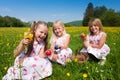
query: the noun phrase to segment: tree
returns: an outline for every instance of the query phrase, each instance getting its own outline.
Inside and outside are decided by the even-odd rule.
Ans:
[[[90,19],[94,17],[94,8],[92,3],[90,2],[87,7],[86,10],[85,15],[84,13],[83,23],[82,21],[83,26],[87,26]]]
[[[120,18],[119,14],[117,14],[114,10],[110,9],[101,17],[101,19],[103,23],[103,25],[108,26],[119,26],[120,24]]]
[[[21,21],[21,20],[14,17],[6,16],[4,17],[0,16],[0,27],[21,27],[26,26],[23,24],[25,23]]]
[[[102,7],[95,7],[94,10],[94,17],[98,18],[104,15],[105,12],[107,12],[107,8],[104,6],[100,6]]]

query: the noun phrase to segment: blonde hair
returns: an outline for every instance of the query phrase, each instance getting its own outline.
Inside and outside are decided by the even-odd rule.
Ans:
[[[90,33],[93,34],[93,33],[90,29],[90,27],[94,26],[94,25],[99,27],[99,30],[102,31],[103,30],[103,26],[101,20],[98,18],[94,18],[90,20],[88,24]]]
[[[52,35],[50,39],[50,43],[54,42],[55,40],[56,42],[57,37],[54,31],[54,27],[60,26],[64,28],[63,35],[67,34],[66,33],[65,27],[63,22],[60,20],[58,20],[54,22],[53,25],[52,31]]]
[[[35,34],[34,30],[35,31],[39,26],[39,25],[43,25],[48,28],[48,24],[47,23],[43,21],[39,21],[37,22],[33,21],[31,24],[31,28],[30,31],[33,35],[33,39],[29,45],[26,47],[28,48],[26,53],[26,57],[27,55],[28,57],[33,49],[33,45]],[[48,37],[48,33],[46,37],[44,40],[45,44],[45,48],[44,51],[48,50],[47,49],[48,42],[47,41]]]

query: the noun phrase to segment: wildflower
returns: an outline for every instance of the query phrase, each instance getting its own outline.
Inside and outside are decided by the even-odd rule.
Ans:
[[[66,62],[69,63],[70,61],[70,59],[66,59]]]
[[[69,71],[66,75],[69,77],[70,75]]]
[[[78,60],[78,58],[74,58],[74,61],[77,62]]]
[[[5,72],[7,69],[7,67],[4,67]]]
[[[30,32],[30,28],[28,28],[28,32]]]
[[[88,76],[85,72],[83,75],[84,78],[87,78]]]
[[[33,36],[34,35],[29,32],[24,32],[24,38],[28,38],[28,39],[32,40]]]

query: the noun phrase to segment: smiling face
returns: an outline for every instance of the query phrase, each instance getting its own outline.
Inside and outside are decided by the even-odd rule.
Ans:
[[[53,27],[55,28],[53,29],[56,36],[61,37],[63,34],[64,28],[62,26],[58,25]]]
[[[101,20],[97,18],[93,19],[92,18],[89,22],[89,29],[91,33],[91,34],[95,34],[95,35],[99,33],[101,30],[102,32],[102,28],[103,26]]]
[[[48,30],[47,26],[43,25],[45,24],[41,24],[35,29],[34,33],[35,31],[35,36],[34,40],[38,42],[39,42],[45,39],[48,34]]]
[[[94,25],[90,27],[90,31],[94,34],[98,34],[100,31],[99,27],[95,25]]]

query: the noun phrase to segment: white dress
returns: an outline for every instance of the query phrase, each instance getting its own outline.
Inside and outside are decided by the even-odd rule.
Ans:
[[[41,48],[44,44],[43,45],[43,41],[39,43],[35,42],[34,43],[33,48],[34,48],[31,53],[30,57],[25,58],[23,62],[23,66],[20,66],[19,64],[19,60],[24,57],[24,51],[17,57],[16,58],[14,64],[14,66],[10,67],[7,72],[7,73],[3,78],[2,80],[12,80],[16,79],[29,80],[37,80],[42,79],[51,75],[52,73],[52,65],[50,61],[46,58],[41,58],[38,54]]]
[[[56,51],[58,55],[58,57],[57,62],[63,65],[65,65],[66,61],[66,59],[71,59],[72,52],[73,51],[69,48],[65,49],[57,49]],[[56,44],[54,45],[64,45],[66,40],[65,41],[66,37],[67,36],[69,35],[67,34],[62,37],[58,37],[56,40]]]
[[[107,44],[104,43],[104,44],[101,49],[94,48],[90,46],[86,49],[84,48],[79,52],[84,52],[82,53],[86,52],[85,53],[87,52],[93,55],[98,59],[106,59],[106,56],[109,54],[110,50],[110,49]],[[97,44],[99,43],[99,41],[101,38],[104,32],[100,32],[100,34],[96,36],[88,35],[89,37],[90,43]]]

